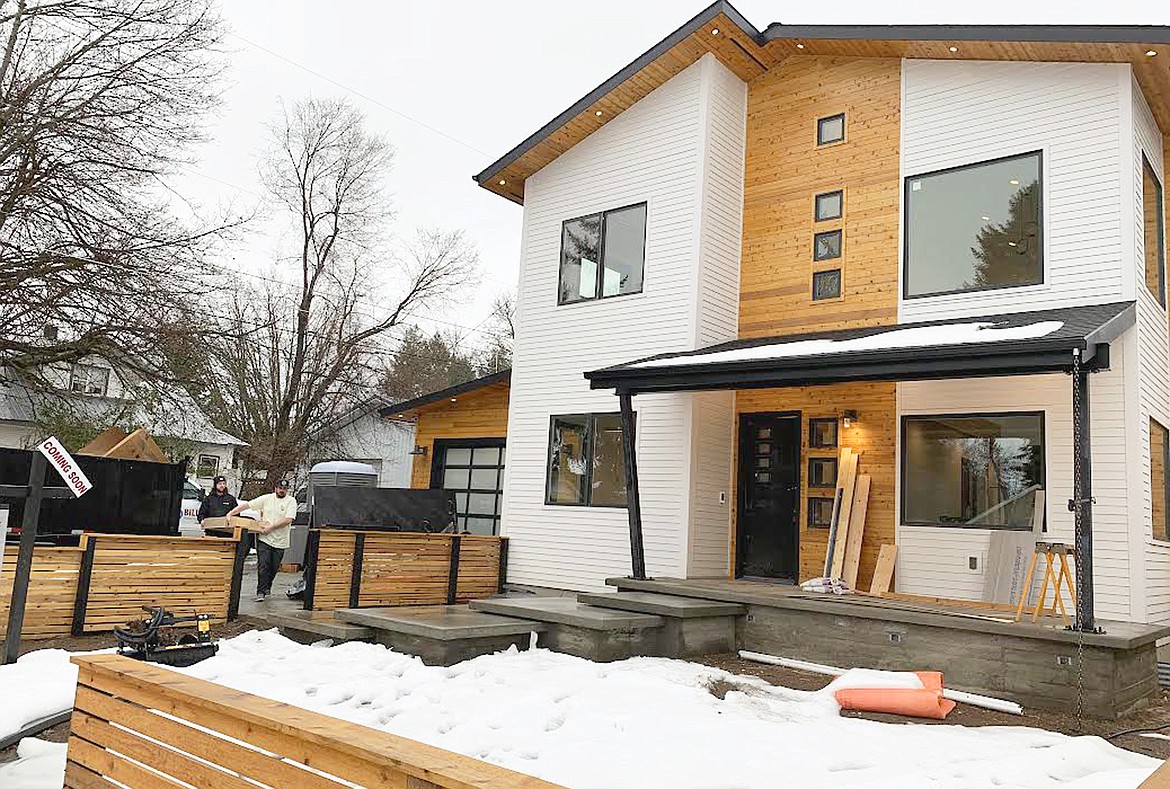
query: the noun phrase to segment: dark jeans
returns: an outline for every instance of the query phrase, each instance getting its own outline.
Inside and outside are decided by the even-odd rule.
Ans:
[[[258,571],[257,584],[257,594],[269,594],[279,566],[283,558],[284,549],[273,547],[258,538],[256,543]]]

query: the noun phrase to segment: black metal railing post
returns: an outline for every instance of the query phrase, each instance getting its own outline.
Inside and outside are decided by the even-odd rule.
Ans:
[[[626,481],[627,507],[629,524],[632,571],[634,579],[642,580],[646,578],[645,560],[640,505],[640,498],[635,447],[636,443],[634,416],[632,406],[632,394],[627,390],[618,390],[624,466]]]

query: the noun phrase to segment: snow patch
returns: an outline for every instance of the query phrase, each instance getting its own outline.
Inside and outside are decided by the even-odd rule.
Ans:
[[[22,738],[17,746],[17,760],[0,765],[0,787],[7,789],[60,789],[63,782],[66,763],[67,746],[63,743],[54,743],[32,738]]]
[[[18,658],[15,664],[0,666],[0,738],[10,737],[35,721],[72,709],[77,676],[77,667],[68,661],[73,654],[58,648],[30,652]]]
[[[990,343],[1042,338],[1060,330],[1065,324],[1061,321],[1041,321],[1020,326],[1006,327],[992,322],[976,322],[897,329],[846,340],[819,339],[776,343],[719,351],[646,360],[627,366],[633,368],[652,368],[688,365],[756,361],[843,353],[925,347]]]

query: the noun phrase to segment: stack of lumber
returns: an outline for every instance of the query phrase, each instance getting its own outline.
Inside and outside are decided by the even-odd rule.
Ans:
[[[846,446],[839,451],[837,483],[826,555],[824,577],[842,580],[851,589],[856,587],[871,483],[870,475],[858,473],[859,454]]]
[[[77,454],[90,456],[131,460],[140,460],[161,463],[171,463],[170,459],[144,428],[139,428],[128,434],[119,427],[111,427],[104,431],[79,450]]]

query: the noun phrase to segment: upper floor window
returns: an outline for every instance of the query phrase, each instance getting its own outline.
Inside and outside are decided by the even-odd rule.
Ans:
[[[1040,151],[911,177],[905,180],[905,238],[904,291],[907,298],[1037,284],[1043,283],[1042,230],[1042,164]]]
[[[843,209],[843,191],[836,191],[818,194],[815,197],[814,219],[818,222],[842,218]]]
[[[1145,282],[1147,287],[1160,303],[1165,304],[1165,273],[1163,207],[1163,198],[1162,187],[1149,161],[1143,156],[1143,210]]]
[[[636,293],[642,290],[646,224],[646,203],[568,220],[563,223],[558,303],[563,304]]]
[[[102,367],[78,363],[73,365],[70,375],[69,387],[72,392],[90,395],[106,396],[108,389],[110,369]]]
[[[547,504],[569,504],[593,506],[625,507],[627,502],[620,413],[602,413],[597,414],[559,415],[551,418],[546,499]]]
[[[845,137],[845,116],[843,113],[818,119],[817,124],[817,145],[824,145],[843,141]]]

